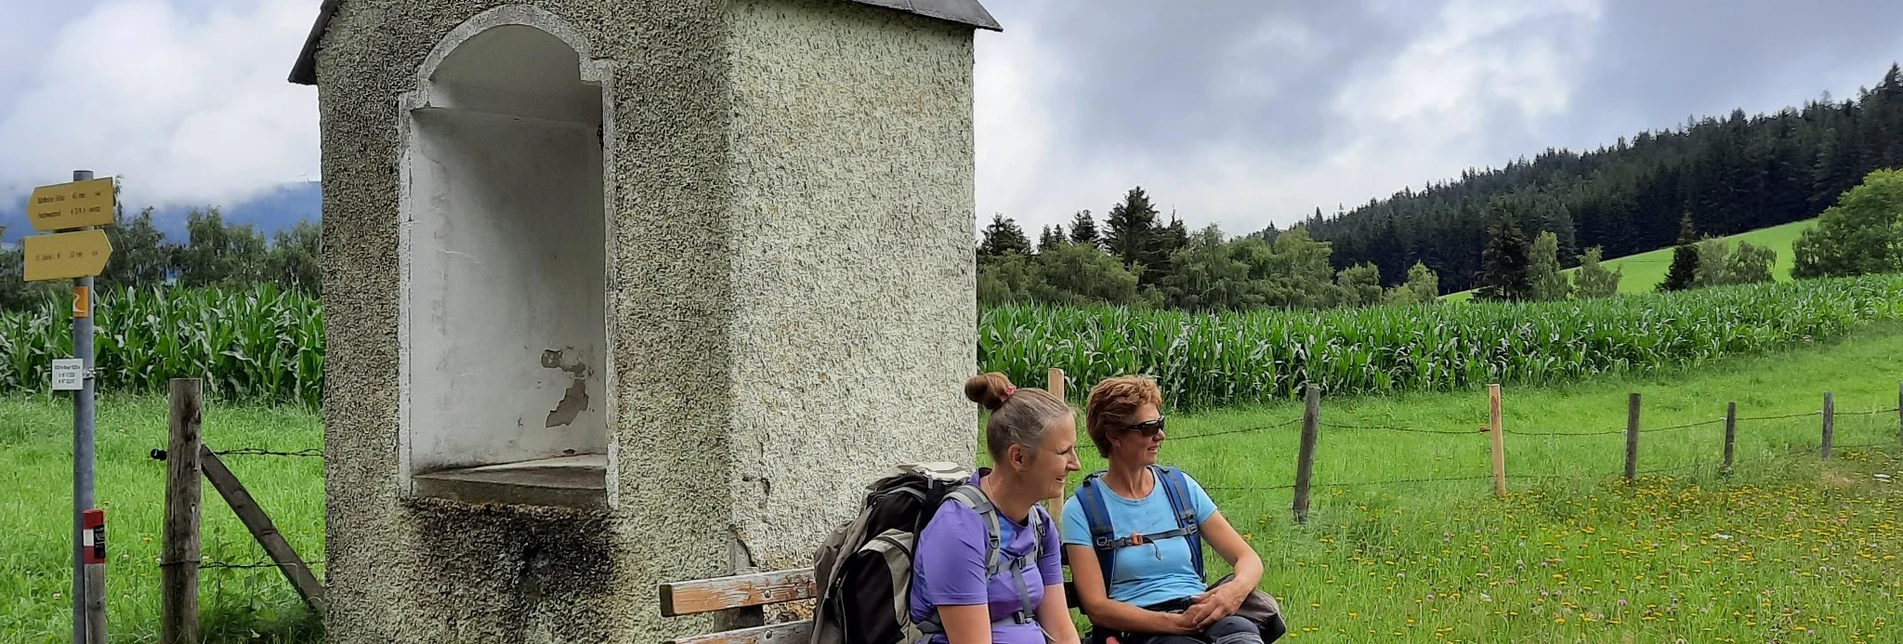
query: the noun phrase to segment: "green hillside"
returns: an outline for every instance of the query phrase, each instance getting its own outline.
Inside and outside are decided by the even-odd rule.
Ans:
[[[1674,246],[1660,249],[1608,260],[1601,262],[1607,269],[1621,271],[1623,275],[1619,285],[1619,293],[1651,293],[1664,278],[1672,260]],[[1801,232],[1816,225],[1816,218],[1773,227],[1760,229],[1722,238],[1726,244],[1734,248],[1741,242],[1748,242],[1756,246],[1767,246],[1777,254],[1772,268],[1774,278],[1780,281],[1789,281],[1794,260],[1792,244]],[[1472,298],[1472,290],[1447,294],[1441,298],[1445,301],[1464,301]],[[1564,273],[1571,275],[1577,269],[1566,269]]]

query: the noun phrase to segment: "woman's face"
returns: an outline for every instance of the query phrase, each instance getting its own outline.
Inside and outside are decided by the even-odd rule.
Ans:
[[[1145,404],[1108,429],[1113,448],[1109,458],[1117,463],[1128,466],[1147,466],[1158,462],[1161,444],[1167,438],[1163,428],[1163,418],[1155,404]]]
[[[1067,416],[1059,421],[1048,426],[1039,445],[1032,447],[1018,446],[1022,450],[1026,450],[1025,461],[1020,471],[1024,481],[1038,491],[1041,499],[1059,498],[1063,496],[1068,475],[1081,469],[1081,464],[1076,451],[1077,439],[1075,418]]]

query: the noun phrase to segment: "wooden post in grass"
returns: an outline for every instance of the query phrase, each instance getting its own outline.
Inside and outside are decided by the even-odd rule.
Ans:
[[[1636,476],[1639,440],[1639,431],[1641,408],[1641,394],[1633,391],[1629,394],[1628,417],[1628,423],[1626,435],[1626,453],[1624,477],[1628,482],[1633,481]]]
[[[1834,395],[1828,391],[1824,395],[1824,405],[1822,415],[1822,434],[1821,457],[1825,459],[1830,459],[1834,440]]]
[[[1725,430],[1722,473],[1723,477],[1729,477],[1733,470],[1737,412],[1737,405],[1734,401],[1729,403],[1725,420]]]
[[[1061,401],[1066,401],[1066,382],[1064,369],[1056,368],[1050,368],[1047,373],[1047,391]],[[1054,525],[1054,529],[1061,530],[1063,510],[1063,498],[1061,494],[1057,497],[1046,501],[1046,508]]]
[[[201,441],[202,391],[199,379],[170,379],[169,388],[170,408],[166,490],[160,559],[161,607],[159,638],[160,644],[193,644],[198,643],[201,471],[198,455]]]
[[[1903,382],[1899,382],[1898,410],[1899,418],[1899,442],[1903,444]]]
[[[244,486],[211,449],[201,444],[199,454],[205,478],[209,480],[257,541],[278,565],[280,570],[302,598],[320,615],[325,612],[324,587],[319,583],[306,564],[288,544],[273,523]]]
[[[1313,384],[1309,384],[1306,389],[1304,415],[1302,421],[1302,430],[1293,507],[1294,523],[1303,524],[1307,519],[1315,450],[1318,437],[1320,406],[1320,388]]]
[[[1489,394],[1491,447],[1495,490],[1496,497],[1505,497],[1507,493],[1502,414],[1502,399],[1500,384],[1489,384],[1488,388]]]

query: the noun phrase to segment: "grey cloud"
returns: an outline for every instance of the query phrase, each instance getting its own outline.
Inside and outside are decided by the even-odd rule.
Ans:
[[[1155,2],[1151,0],[1055,0],[1042,9],[1039,30],[1044,46],[1061,61],[1062,73],[1048,92],[1058,127],[1053,134],[1068,144],[1068,152],[1079,155],[1114,154],[1170,155],[1201,147],[1213,138],[1246,140],[1286,152],[1323,144],[1328,99],[1363,61],[1385,59],[1406,44],[1405,30],[1425,5],[1408,4],[1404,13],[1369,2],[1291,3],[1237,2]]]
[[[1014,28],[1034,32],[1037,65],[1049,71],[1035,89],[1041,122],[1023,129],[1043,136],[1039,162],[1011,170],[1035,176],[980,185],[983,221],[996,209],[1035,229],[1085,207],[1101,213],[1129,185],[1144,184],[1163,204],[1180,203],[1191,225],[1220,220],[1228,232],[1239,233],[1342,204],[1350,206],[1412,186],[1454,178],[1467,166],[1493,166],[1552,147],[1591,148],[1643,130],[1676,127],[1689,115],[1778,109],[1831,91],[1844,99],[1857,85],[1873,84],[1903,46],[1903,3],[1880,0],[1662,2],[1651,0],[1577,0],[1566,4],[1484,0],[1315,2],[1100,0],[989,0],[1009,35]],[[1505,24],[1455,43],[1446,67],[1421,63],[1419,45],[1435,45],[1468,22],[1506,14]],[[1017,136],[1015,123],[978,136]],[[1379,111],[1391,105],[1405,114],[1391,118]]]

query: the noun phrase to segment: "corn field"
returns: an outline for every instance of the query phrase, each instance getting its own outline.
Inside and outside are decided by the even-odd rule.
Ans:
[[[320,403],[324,354],[322,312],[318,301],[268,284],[242,291],[165,289],[100,292],[95,295],[95,375],[100,392],[163,393],[171,377],[203,378],[207,395],[230,400]],[[47,392],[53,358],[72,356],[71,305],[63,300],[32,313],[0,313],[0,392]]]
[[[1327,311],[1262,311],[1239,314],[1201,315],[1172,311],[1019,307],[991,309],[980,316],[979,360],[983,370],[1004,372],[1017,382],[1043,384],[1048,367],[1065,369],[1070,391],[1081,393],[1102,378],[1137,373],[1155,376],[1173,407],[1200,408],[1255,403],[1293,397],[1309,381],[1332,393],[1374,393],[1452,389],[1487,383],[1547,383],[1597,374],[1631,373],[1690,366],[1728,354],[1755,352],[1838,337],[1859,322],[1903,318],[1903,275],[1739,286],[1573,302],[1413,306]]]
[[[981,314],[978,345],[981,369],[1006,373],[1019,383],[1040,383],[1051,366],[1066,369],[1070,391],[1081,391],[1104,377],[1137,373],[1156,376],[1174,407],[1206,408],[1290,398],[1310,380],[1335,393],[1372,393],[1455,389],[1483,383],[1546,383],[1585,376],[1691,366],[1723,355],[1754,352],[1838,337],[1858,323],[1903,318],[1903,275],[1728,287],[1587,301],[1509,305],[1480,303],[1325,311],[1271,311],[1218,315],[1150,310],[1017,307],[989,309]],[[96,378],[102,392],[163,393],[170,377],[202,377],[210,395],[231,400],[317,404],[321,401],[324,341],[320,302],[267,285],[243,291],[160,290],[99,293]],[[63,301],[34,313],[0,313],[0,392],[46,392],[52,358],[71,355],[70,313]]]

